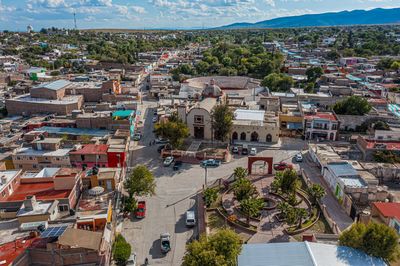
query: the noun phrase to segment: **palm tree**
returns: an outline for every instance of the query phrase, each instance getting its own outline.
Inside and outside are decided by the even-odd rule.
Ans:
[[[256,217],[260,215],[260,212],[264,206],[264,200],[260,198],[249,198],[241,201],[240,204],[241,211],[246,215],[247,224],[249,225],[250,223],[250,217]]]
[[[296,228],[301,228],[302,223],[303,219],[307,218],[308,216],[308,211],[306,209],[302,208],[295,208],[295,213],[297,214],[295,214],[298,221],[298,227]]]
[[[234,173],[235,179],[239,179],[247,177],[248,173],[247,169],[246,169],[242,167],[238,167],[234,169]]]
[[[308,191],[308,192],[312,199],[313,203],[313,205],[316,205],[317,201],[324,197],[326,194],[326,192],[324,188],[319,184],[314,184],[306,190]]]
[[[251,181],[245,178],[241,178],[237,180],[233,186],[233,192],[237,200],[240,201],[253,197],[258,194],[257,188],[251,183]]]

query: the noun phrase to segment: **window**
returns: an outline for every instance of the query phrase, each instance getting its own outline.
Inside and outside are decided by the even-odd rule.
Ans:
[[[36,169],[37,167],[37,165],[35,164],[33,164],[33,168]]]
[[[378,136],[379,141],[380,140],[383,140],[383,136]]]
[[[59,205],[58,207],[60,212],[65,212],[69,210],[69,209],[68,205]]]
[[[16,160],[20,160],[20,157],[19,156],[15,157],[18,159]]]
[[[337,124],[332,124],[332,130],[337,130]]]
[[[194,118],[194,123],[201,124],[205,123],[204,122],[204,116],[195,115]]]
[[[29,160],[33,160],[33,156],[32,158],[30,155]]]
[[[4,191],[2,191],[2,197],[5,197],[6,196],[6,192]]]

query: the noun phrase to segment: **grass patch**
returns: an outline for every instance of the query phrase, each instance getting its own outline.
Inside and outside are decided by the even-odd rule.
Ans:
[[[214,231],[222,228],[226,226],[224,219],[220,216],[214,212],[213,212],[208,215],[208,224],[210,228],[211,231]]]

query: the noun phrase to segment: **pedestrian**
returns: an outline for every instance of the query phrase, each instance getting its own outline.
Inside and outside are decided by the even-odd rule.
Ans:
[[[152,141],[150,141],[149,144],[150,147],[152,145]]]

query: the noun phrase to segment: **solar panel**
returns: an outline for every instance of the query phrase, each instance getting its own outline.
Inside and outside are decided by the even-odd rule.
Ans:
[[[57,237],[63,234],[65,230],[66,230],[68,226],[61,226],[57,227],[50,227],[46,229],[46,230],[41,233],[41,238],[56,237]]]

